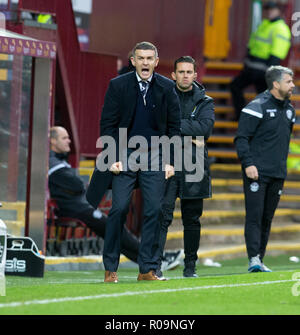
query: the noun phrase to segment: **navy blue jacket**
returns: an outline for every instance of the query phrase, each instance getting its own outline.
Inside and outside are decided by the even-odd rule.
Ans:
[[[129,72],[111,80],[106,94],[100,122],[100,136],[108,135],[115,139],[117,146],[116,153],[118,153],[119,137],[119,128],[126,128],[129,132],[132,126],[135,114],[137,101],[140,91],[135,72]],[[171,80],[154,72],[151,84],[153,105],[151,109],[153,123],[159,136],[167,135],[170,138],[176,135],[180,135],[180,109],[178,97],[175,91],[175,83]],[[109,171],[101,172],[96,168],[93,175],[87,191],[87,199],[92,206],[96,208],[101,200],[105,192],[111,183],[112,175]],[[171,153],[171,164],[173,158]],[[116,162],[119,159],[117,155]]]

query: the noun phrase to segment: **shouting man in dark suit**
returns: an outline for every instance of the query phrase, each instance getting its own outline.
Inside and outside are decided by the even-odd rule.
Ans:
[[[111,80],[106,94],[100,123],[101,137],[109,136],[114,139],[117,147],[116,152],[120,153],[110,168],[112,179],[112,207],[109,214],[107,223],[103,254],[103,259],[105,270],[105,282],[118,282],[117,272],[120,254],[120,240],[123,227],[129,207],[132,192],[137,182],[143,197],[143,221],[138,259],[139,271],[138,280],[160,280],[155,274],[158,265],[159,253],[158,245],[162,212],[161,208],[165,186],[165,180],[174,175],[174,151],[170,150],[170,159],[166,163],[162,161],[162,155],[156,151],[158,156],[159,168],[151,169],[148,165],[141,168],[132,168],[130,164],[130,157],[133,151],[128,144],[133,137],[143,138],[147,144],[147,148],[141,148],[149,161],[153,161],[153,151],[151,145],[153,137],[167,136],[169,138],[180,134],[180,112],[179,101],[175,91],[175,85],[171,80],[153,72],[159,61],[157,49],[154,45],[148,42],[140,42],[134,47],[131,60],[136,70],[117,77]],[[128,141],[119,138],[121,128],[127,131]],[[120,147],[124,147],[125,142],[125,155],[121,154]],[[96,199],[90,199],[88,194],[88,199],[92,204]],[[99,180],[92,178],[91,184]],[[91,189],[97,189],[96,185],[91,185]],[[137,160],[137,164],[141,163]]]

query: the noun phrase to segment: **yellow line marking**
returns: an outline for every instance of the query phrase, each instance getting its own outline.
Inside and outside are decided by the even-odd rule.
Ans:
[[[242,193],[214,193],[212,197],[205,200],[208,201],[219,200],[223,201],[242,200],[244,200],[244,194]],[[280,199],[281,202],[296,202],[300,201],[300,195],[296,195],[284,194],[286,195],[282,195]],[[180,198],[176,199],[179,200],[179,199]]]
[[[202,217],[206,218],[217,217],[223,217],[221,218],[228,217],[238,217],[246,215],[244,210],[208,210],[204,212]],[[300,210],[294,209],[281,209],[281,208],[276,210],[275,215],[277,216],[296,215],[300,215]],[[179,211],[174,211],[174,218],[176,219],[180,219],[181,217],[181,212]]]
[[[212,186],[242,186],[243,184],[243,183],[242,179],[212,179]],[[285,181],[284,186],[284,188],[299,188],[300,190],[300,182],[294,181]]]
[[[79,166],[83,168],[91,168],[95,167],[95,161],[93,160],[84,160],[79,162]]]
[[[219,235],[224,236],[243,236],[244,234],[244,230],[243,228],[223,229],[208,229],[202,228],[201,231],[201,236]],[[300,232],[300,226],[298,225],[286,225],[288,226],[276,227],[272,227],[271,229],[271,233],[292,232]],[[179,239],[183,238],[183,231],[176,231],[174,232],[168,232],[167,239],[168,240]]]
[[[243,63],[233,62],[229,62],[213,61],[209,61],[204,64],[204,65],[206,69],[212,69],[231,70],[241,70],[243,67]]]
[[[46,257],[45,260],[45,264],[48,265],[54,265],[70,263],[76,264],[81,263],[102,263],[103,261],[102,255],[96,256],[98,255],[94,255],[92,256],[88,256],[60,257]],[[124,263],[124,262],[128,261],[127,257],[123,255],[121,255],[120,259],[120,263]]]
[[[88,258],[83,256],[84,257],[50,257],[46,257],[45,262],[48,265],[62,264],[71,262],[74,263],[102,263],[102,256],[99,256],[99,258],[91,258],[87,261]],[[239,246],[229,247],[205,251],[201,251],[201,250],[197,253],[199,258],[212,257],[223,255],[233,254],[242,252],[246,252],[246,248],[245,245],[237,245]],[[287,251],[300,250],[300,243],[288,244],[275,243],[277,244],[269,244],[267,248],[268,251],[272,251],[276,250],[283,251]],[[120,263],[131,261],[129,259],[122,255],[120,259]]]
[[[246,254],[246,249],[245,245],[239,245],[241,246],[229,247],[206,251],[198,251],[198,256],[199,258],[210,257],[215,257],[221,255],[235,254],[236,253],[245,252]],[[269,244],[267,248],[268,251],[275,251],[273,250],[285,251],[300,250],[300,244],[294,243],[296,244],[285,245],[287,244]]]

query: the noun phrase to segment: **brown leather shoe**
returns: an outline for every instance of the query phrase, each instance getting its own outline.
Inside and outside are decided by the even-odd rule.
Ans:
[[[117,272],[105,271],[105,277],[104,282],[109,283],[117,283],[118,281],[118,279]]]
[[[147,281],[158,280],[167,280],[164,278],[165,279],[160,279],[160,278],[156,276],[155,271],[151,270],[149,272],[144,274],[140,273],[139,274],[137,278],[138,281],[147,280]]]

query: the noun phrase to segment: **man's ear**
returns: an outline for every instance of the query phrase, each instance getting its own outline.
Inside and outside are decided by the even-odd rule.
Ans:
[[[55,146],[56,140],[55,138],[50,138],[50,148],[53,148]]]
[[[280,88],[280,83],[276,81],[273,81],[273,88],[278,89]]]
[[[194,76],[194,82],[197,78],[197,73],[195,71]]]
[[[171,75],[173,80],[176,81],[176,76],[175,72],[172,72]]]
[[[134,67],[135,67],[135,62],[134,57],[130,57],[131,62]]]

